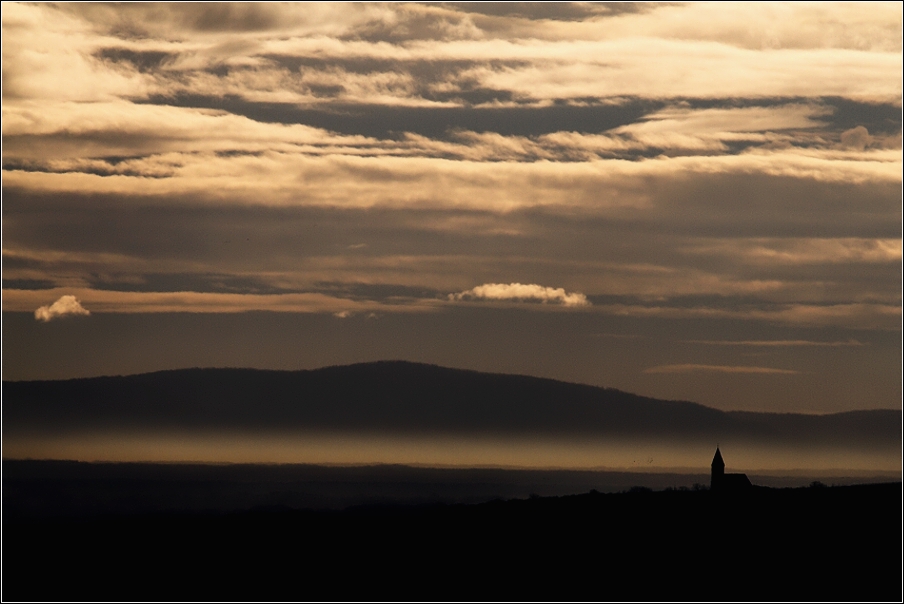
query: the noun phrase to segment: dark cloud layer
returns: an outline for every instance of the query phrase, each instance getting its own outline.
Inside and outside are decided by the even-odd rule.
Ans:
[[[680,270],[735,280],[763,280],[777,283],[752,298],[772,299],[779,283],[819,282],[822,292],[830,282],[835,293],[822,302],[850,302],[866,294],[892,300],[899,286],[899,257],[871,242],[871,238],[896,238],[901,230],[888,217],[901,214],[892,188],[871,197],[855,185],[817,185],[792,179],[746,178],[742,187],[735,178],[717,177],[672,183],[657,196],[654,211],[623,210],[610,217],[568,215],[548,210],[526,210],[500,215],[490,212],[455,210],[208,207],[174,204],[172,199],[136,198],[126,207],[112,196],[35,195],[6,189],[4,235],[8,250],[29,251],[25,256],[7,253],[6,268],[29,267],[35,270],[75,270],[102,289],[113,287],[117,274],[133,273],[134,291],[148,291],[151,283],[168,292],[179,282],[192,291],[208,291],[212,281],[230,291],[266,291],[296,291],[325,280],[317,262],[333,258],[353,282],[366,280],[367,271],[393,268],[394,259],[418,251],[411,268],[446,265],[452,291],[475,267],[450,265],[454,258],[471,258],[497,279],[516,268],[511,280],[547,282],[557,274],[573,282],[588,267],[624,278],[661,280]],[[435,283],[412,275],[407,287],[441,292]],[[293,286],[268,281],[267,272],[280,279],[293,272],[300,278]],[[607,293],[596,286],[584,292],[603,299]],[[654,279],[639,264],[665,271]],[[833,257],[846,248],[852,254],[841,263]],[[859,195],[856,213],[850,210],[850,197]],[[729,200],[717,197],[721,190],[732,190]],[[748,246],[750,254],[738,256]]]
[[[498,17],[517,17],[529,19],[547,19],[567,21],[580,21],[589,17],[613,15],[651,10],[647,3],[622,2],[564,2],[558,3],[514,2],[483,2],[479,3],[445,2],[441,4],[459,11],[468,12]]]
[[[348,105],[334,102],[324,107],[303,107],[293,104],[249,102],[239,98],[196,97],[181,95],[173,97],[155,97],[142,102],[224,110],[266,123],[304,124],[344,134],[394,139],[407,132],[445,140],[457,131],[492,132],[504,135],[533,136],[559,131],[596,133],[634,122],[645,114],[663,106],[660,102],[649,100],[609,104],[579,105],[563,103],[546,107],[442,107],[438,108],[398,107],[382,105]],[[467,91],[459,94],[484,94],[486,99],[472,99],[468,102],[486,102],[494,100],[499,93],[492,91]]]
[[[474,90],[456,93],[466,105],[457,107],[397,107],[382,105],[353,105],[340,102],[306,107],[290,103],[266,103],[249,101],[235,96],[214,97],[183,94],[136,99],[135,102],[223,110],[265,123],[303,124],[344,134],[393,139],[408,131],[432,138],[445,139],[457,131],[492,132],[507,136],[535,136],[557,132],[600,133],[641,120],[645,116],[671,104],[660,99],[620,98],[613,102],[600,102],[606,99],[586,99],[584,105],[564,101],[548,106],[516,105],[501,107],[475,107],[467,105],[486,103],[496,100],[507,101],[504,91]],[[893,104],[864,103],[834,98],[814,99],[827,109],[819,118],[826,123],[820,130],[828,136],[837,137],[845,130],[864,125],[870,132],[891,135],[899,133],[902,127],[900,107]],[[680,98],[670,102],[701,109],[781,106],[806,100],[798,98],[758,99],[740,103],[738,99],[706,99]],[[482,95],[486,98],[464,99],[463,94]]]

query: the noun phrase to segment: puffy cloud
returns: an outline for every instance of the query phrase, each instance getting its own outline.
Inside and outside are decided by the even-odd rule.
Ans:
[[[853,148],[859,150],[863,150],[871,144],[873,138],[864,126],[857,126],[857,127],[844,131],[841,135],[841,141],[844,146]]]
[[[42,306],[34,311],[35,319],[39,321],[48,322],[55,319],[67,316],[86,316],[90,315],[89,311],[84,308],[76,297],[72,295],[64,295],[51,305]]]
[[[530,300],[538,301],[545,303],[551,302],[568,306],[587,306],[591,305],[583,293],[568,293],[562,288],[545,287],[540,285],[515,283],[508,284],[488,283],[459,293],[449,294],[449,300],[467,300],[471,299],[484,300],[517,300],[521,301]]]

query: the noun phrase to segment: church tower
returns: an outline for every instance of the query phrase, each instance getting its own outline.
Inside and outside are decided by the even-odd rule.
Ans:
[[[711,465],[711,490],[715,490],[718,489],[722,482],[724,477],[724,471],[725,465],[718,446]]]

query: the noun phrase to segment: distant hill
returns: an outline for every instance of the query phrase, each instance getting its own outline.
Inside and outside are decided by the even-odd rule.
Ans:
[[[706,439],[712,442],[735,438],[775,444],[848,446],[871,449],[900,448],[902,412],[898,410],[856,411],[825,415],[725,412],[689,402],[659,400],[610,389],[524,376],[483,373],[400,361],[386,361],[299,371],[275,371],[244,369],[186,369],[127,376],[50,381],[3,382],[3,434],[94,429],[152,428],[274,430],[335,430],[425,434],[568,435],[652,438],[670,440]]]

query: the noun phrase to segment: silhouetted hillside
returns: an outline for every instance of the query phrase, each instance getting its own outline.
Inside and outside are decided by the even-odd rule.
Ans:
[[[142,428],[277,430],[341,430],[422,434],[565,435],[644,437],[660,439],[703,439],[714,443],[732,437],[774,444],[850,446],[871,449],[901,446],[901,412],[897,410],[858,411],[827,415],[724,412],[689,402],[658,400],[609,389],[524,376],[491,374],[404,362],[378,362],[306,371],[272,371],[241,369],[187,369],[120,377],[104,377],[58,381],[3,382],[3,430],[5,435],[27,432]]]
[[[376,506],[350,508],[339,513],[270,508],[231,514],[166,514],[47,520],[4,518],[3,596],[5,600],[431,600],[568,601],[581,600],[746,601],[901,601],[901,483],[857,486],[790,489],[758,488],[741,497],[706,491],[647,491],[496,501],[475,505]]]
[[[710,484],[710,474],[702,471],[694,474],[562,469],[460,468],[413,467],[401,465],[328,466],[307,464],[263,464],[123,463],[4,459],[2,468],[3,518],[92,517],[106,515],[205,512],[230,513],[262,506],[282,506],[295,509],[336,510],[358,505],[388,504],[392,505],[482,503],[497,499],[523,499],[534,493],[546,497],[593,491],[608,493],[625,491],[639,484],[655,490],[688,489]],[[751,477],[755,484],[776,487],[809,485],[816,477],[830,485],[843,485],[884,482],[895,478],[890,473],[854,476],[839,474],[780,476],[758,474]]]

